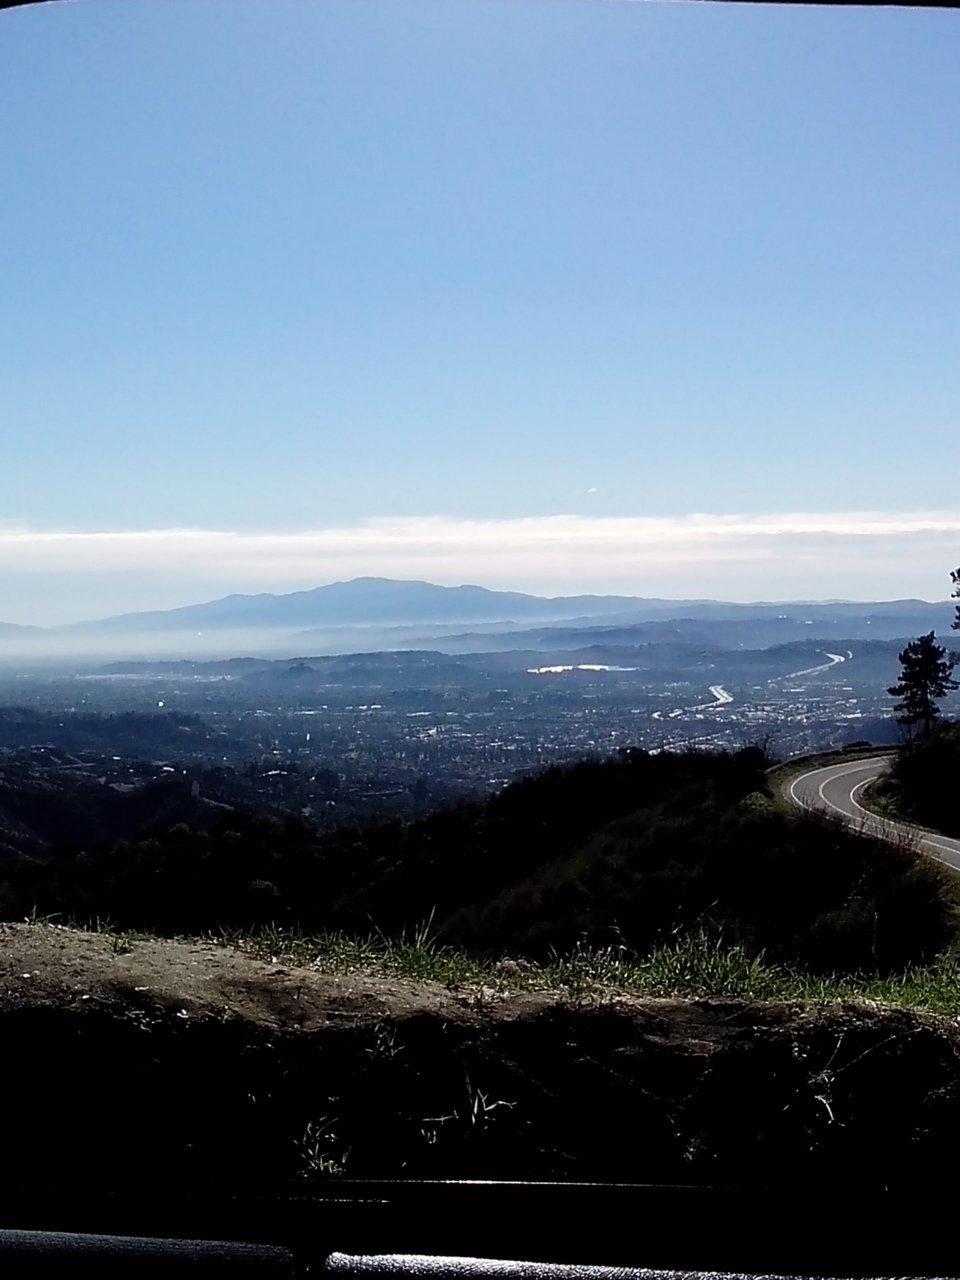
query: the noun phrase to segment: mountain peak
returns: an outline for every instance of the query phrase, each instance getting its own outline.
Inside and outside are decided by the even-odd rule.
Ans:
[[[203,603],[162,611],[124,615],[74,627],[102,631],[243,629],[294,630],[355,625],[393,625],[439,623],[490,623],[523,620],[557,620],[585,613],[596,615],[630,606],[630,597],[559,598],[554,600],[518,592],[499,591],[472,584],[445,586],[424,581],[363,576],[284,594],[235,594]],[[583,600],[589,600],[591,607],[584,609]]]

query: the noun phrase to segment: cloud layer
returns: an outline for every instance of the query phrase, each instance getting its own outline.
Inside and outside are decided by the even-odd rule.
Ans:
[[[591,517],[568,515],[499,520],[466,520],[449,517],[377,518],[352,526],[279,533],[248,533],[195,529],[71,532],[0,526],[0,585],[8,605],[0,605],[0,618],[19,621],[60,621],[121,611],[174,605],[233,591],[290,590],[361,575],[422,578],[445,583],[478,582],[488,586],[556,594],[599,592],[740,599],[921,596],[944,597],[948,589],[947,571],[960,561],[960,513],[834,512],[756,516],[695,514],[679,517]]]

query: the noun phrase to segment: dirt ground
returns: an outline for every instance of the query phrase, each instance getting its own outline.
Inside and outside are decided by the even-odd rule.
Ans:
[[[504,993],[485,987],[480,1000],[475,989],[452,990],[437,983],[355,975],[331,975],[281,962],[265,962],[231,947],[200,941],[138,936],[115,943],[110,934],[85,932],[61,926],[0,923],[0,1010],[26,1006],[81,1010],[91,1002],[103,1008],[148,1008],[186,1018],[232,1017],[265,1031],[294,1030],[310,1033],[349,1022],[370,1025],[427,1015],[464,1026],[523,1020],[567,1004],[552,992]],[[705,1049],[729,1024],[732,1006],[729,1002],[650,999],[610,993],[601,997],[604,1007],[647,1019],[657,1038],[679,1038],[692,1050]],[[707,1015],[718,1004],[724,1012],[718,1021]]]
[[[308,969],[260,961],[232,948],[209,943],[144,937],[115,943],[109,934],[83,932],[54,925],[2,924],[0,928],[0,1009],[26,1003],[75,1008],[93,1000],[103,1005],[155,1005],[158,1009],[190,1017],[231,1015],[263,1028],[294,1028],[311,1031],[345,1017],[368,1020],[432,1012],[455,1018],[460,1001],[439,987],[356,977],[343,978],[315,973]]]
[[[561,1179],[754,1186],[795,1182],[917,1187],[937,1177],[960,1145],[960,1033],[952,1020],[865,1006],[775,1006],[716,1000],[654,1000],[612,995],[572,1002],[551,993],[498,994],[451,990],[429,983],[327,975],[257,960],[229,948],[186,941],[124,940],[47,925],[0,926],[0,1094],[5,1100],[5,1149],[19,1153],[0,1172],[0,1184],[162,1190],[216,1185],[225,1195],[306,1187],[338,1178],[428,1178]]]

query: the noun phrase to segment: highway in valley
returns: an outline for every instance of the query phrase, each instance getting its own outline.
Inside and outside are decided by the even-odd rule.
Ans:
[[[897,843],[907,842],[952,869],[960,871],[960,840],[880,817],[872,813],[860,803],[863,790],[889,767],[890,755],[877,756],[813,768],[787,779],[782,788],[783,795],[792,804],[801,809],[821,812],[838,819],[861,834],[877,837]]]

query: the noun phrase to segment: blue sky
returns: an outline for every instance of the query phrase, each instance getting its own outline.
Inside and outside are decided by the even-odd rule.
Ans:
[[[254,589],[290,589],[362,571],[553,591],[590,589],[733,596],[944,594],[947,568],[960,559],[957,428],[960,396],[960,27],[955,13],[535,0],[78,0],[0,14],[0,433],[0,619],[42,622]],[[741,521],[731,544],[729,523],[690,540],[692,512]],[[532,559],[518,530],[540,539]]]

